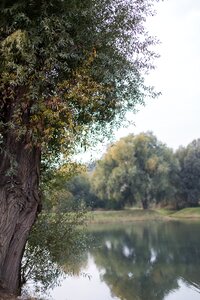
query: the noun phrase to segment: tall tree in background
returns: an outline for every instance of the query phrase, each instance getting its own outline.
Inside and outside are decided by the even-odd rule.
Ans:
[[[133,178],[134,193],[136,200],[141,201],[143,209],[147,209],[151,203],[157,204],[162,201],[166,201],[174,196],[174,188],[172,184],[171,180],[173,180],[173,172],[176,167],[177,163],[173,155],[173,151],[164,144],[157,139],[152,133],[148,132],[149,133],[136,135],[133,141],[134,145],[133,149],[134,153],[136,173],[135,180]]]
[[[176,200],[177,208],[190,207],[194,207],[199,205],[200,197],[200,138],[190,143],[186,148],[180,147],[176,152],[176,156],[179,160],[180,168],[178,174],[178,180],[176,181],[177,185],[177,195]]]
[[[168,148],[163,144],[151,133],[142,133],[138,135],[130,135],[122,139],[110,147],[102,160],[100,161],[95,170],[92,177],[92,187],[97,196],[102,199],[107,199],[108,203],[112,203],[112,208],[123,208],[126,204],[141,203],[143,208],[147,209],[151,203],[157,204],[162,201],[171,198],[174,194],[174,188],[171,182],[173,178],[173,172],[176,168],[177,162],[174,157],[172,150]]]
[[[102,159],[98,163],[91,177],[91,187],[93,192],[105,203],[107,208],[120,209],[124,207],[128,202],[131,204],[134,202],[133,187],[133,179],[135,175],[136,171],[135,164],[133,140],[133,136],[132,135],[121,139],[117,142],[109,147],[106,153]]]
[[[0,142],[0,286],[18,294],[20,287],[20,265],[27,237],[41,207],[41,202],[39,194],[39,184],[41,165],[41,160],[52,161],[60,157],[61,153],[65,154],[78,142],[86,142],[88,131],[105,133],[107,127],[121,122],[126,111],[134,108],[136,103],[144,102],[144,97],[150,90],[144,86],[142,77],[144,73],[152,67],[151,62],[155,55],[148,49],[155,41],[145,33],[143,25],[146,17],[151,13],[153,0],[134,1],[56,0],[48,1],[28,0],[2,0],[0,6]]]

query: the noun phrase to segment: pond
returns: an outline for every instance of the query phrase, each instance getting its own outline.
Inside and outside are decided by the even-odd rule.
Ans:
[[[152,222],[138,222],[131,224],[97,226],[90,229],[88,234],[93,235],[93,242],[88,252],[83,255],[82,259],[76,267],[75,276],[64,278],[60,276],[60,285],[52,289],[48,289],[46,299],[63,300],[153,300],[186,300],[191,299],[195,300],[200,299],[200,241],[199,237],[200,227],[200,223],[187,223],[175,221],[165,222]]]

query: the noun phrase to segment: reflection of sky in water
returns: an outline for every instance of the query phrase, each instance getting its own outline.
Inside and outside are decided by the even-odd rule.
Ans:
[[[188,299],[195,300],[199,300],[200,298],[200,292],[199,294],[198,290],[192,289],[191,286],[187,286],[185,282],[184,284],[184,281],[180,279],[178,282],[180,288],[178,290],[170,292],[163,300],[179,300],[177,299],[184,300],[190,300]]]
[[[125,245],[122,250],[123,253],[125,257],[128,257],[132,255],[133,253],[133,249],[128,248],[126,245]]]
[[[104,272],[104,270],[98,270],[94,262],[93,257],[89,256],[87,268],[82,271],[88,275],[88,276],[75,277],[71,277],[67,278],[62,282],[60,287],[56,287],[50,294],[53,300],[120,300],[119,298],[112,296],[109,287],[101,280],[101,276]]]
[[[105,246],[108,247],[106,248],[110,250],[112,247],[111,242],[107,240],[106,242],[105,240]]]
[[[109,287],[101,280],[101,276],[104,275],[105,271],[104,269],[98,269],[96,265],[92,256],[89,256],[87,267],[83,271],[85,274],[85,276],[77,277],[77,276],[66,278],[61,284],[61,286],[57,287],[49,294],[53,300],[120,300],[120,299],[111,294]],[[179,289],[170,292],[163,300],[199,300],[200,298],[200,293],[197,289],[193,288],[185,283],[182,279],[178,280]],[[152,253],[151,262],[154,262],[156,259],[156,255],[155,250],[151,249]],[[135,276],[131,272],[127,274],[129,278],[133,278]],[[149,300],[155,300],[153,299],[146,299]]]
[[[157,257],[156,251],[152,248],[151,249],[151,255],[150,262],[153,263],[156,261],[156,257]]]
[[[92,233],[98,241],[98,245],[94,247],[91,245],[89,254],[83,257],[83,263],[80,264],[80,276],[69,277],[60,281],[61,285],[49,291],[49,299],[58,300],[166,300],[200,300],[200,272],[198,268],[200,261],[200,243],[199,238],[200,223],[194,223],[164,222],[158,223],[153,222],[149,224],[141,223],[131,225],[128,227],[121,226],[117,229],[106,227]]]

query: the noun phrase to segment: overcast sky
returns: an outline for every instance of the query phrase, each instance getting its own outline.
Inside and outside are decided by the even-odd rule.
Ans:
[[[157,15],[149,19],[146,26],[150,34],[156,36],[160,41],[160,45],[155,46],[155,51],[159,53],[160,57],[156,62],[157,67],[147,78],[149,83],[163,94],[156,99],[150,99],[146,102],[146,106],[138,107],[139,111],[131,117],[131,121],[134,121],[135,125],[128,128],[119,130],[116,134],[116,140],[131,133],[137,134],[141,132],[152,131],[157,137],[161,141],[175,150],[181,145],[186,146],[195,139],[200,138],[200,0],[165,0],[155,4]],[[100,158],[106,150],[106,140],[104,144],[98,144],[96,148],[88,151],[77,156],[78,160],[87,161],[93,159]]]
[[[162,56],[156,61],[157,69],[148,76],[148,80],[155,86],[157,91],[161,91],[162,95],[158,99],[146,101],[146,107],[141,107],[139,112],[133,118],[135,125],[127,129],[120,130],[116,135],[117,139],[129,133],[137,133],[150,130],[158,137],[158,139],[165,143],[170,147],[176,149],[181,145],[185,146],[193,140],[200,137],[200,0],[166,0],[156,4],[157,15],[150,19],[147,24],[150,33],[157,36],[162,44],[156,47],[156,51]]]

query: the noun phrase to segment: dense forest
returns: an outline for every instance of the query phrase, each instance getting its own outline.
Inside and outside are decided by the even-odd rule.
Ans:
[[[45,206],[47,210],[60,211],[65,212],[80,207],[85,207],[91,209],[122,209],[128,206],[133,206],[142,207],[146,209],[157,206],[162,207],[169,207],[175,209],[180,209],[186,207],[194,207],[199,205],[200,193],[200,181],[199,177],[200,169],[200,140],[194,140],[186,147],[181,146],[178,150],[174,151],[161,142],[150,132],[135,135],[131,134],[110,145],[101,159],[86,166],[74,164],[74,176],[69,179],[69,173],[62,168],[58,170],[52,180],[49,181],[46,190],[46,196]]]

